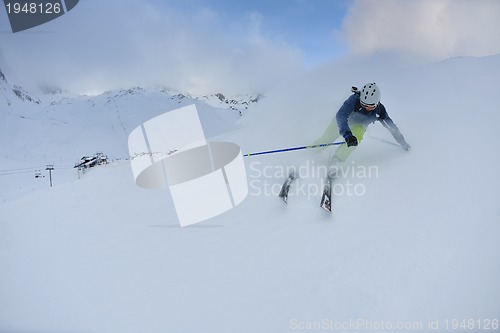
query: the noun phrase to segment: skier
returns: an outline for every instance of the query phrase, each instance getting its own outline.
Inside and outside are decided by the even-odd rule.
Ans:
[[[402,147],[405,151],[410,151],[411,148],[402,135],[397,127],[389,116],[384,106],[380,101],[381,95],[380,90],[375,83],[366,83],[360,92],[356,87],[352,87],[353,94],[345,101],[337,113],[335,118],[328,127],[322,137],[314,143],[317,144],[324,142],[332,142],[340,134],[344,138],[346,143],[339,148],[332,157],[330,161],[330,169],[327,176],[321,201],[320,206],[330,212],[332,197],[331,192],[333,180],[337,177],[337,168],[340,163],[346,160],[362,140],[365,132],[368,125],[376,121],[380,121],[383,126],[388,129],[394,138]]]
[[[321,137],[312,144],[312,146],[335,141],[339,134],[344,138],[346,143],[339,148],[331,158],[320,206],[331,212],[331,194],[332,182],[336,178],[339,164],[345,161],[355,149],[362,140],[367,127],[376,121],[380,121],[383,126],[388,129],[397,142],[401,145],[404,150],[409,151],[412,149],[402,135],[397,127],[389,116],[384,106],[380,101],[381,95],[380,90],[375,83],[366,83],[360,92],[357,87],[352,87],[353,94],[342,105],[334,118]],[[296,173],[292,172],[283,184],[279,196],[285,203],[287,202],[289,189],[292,183],[297,177]]]
[[[352,87],[353,94],[342,105],[334,118],[321,137],[312,144],[318,144],[328,142],[332,142],[337,138],[339,133],[345,140],[346,144],[342,145],[335,153],[330,161],[332,166],[345,161],[362,140],[365,132],[368,125],[376,121],[380,121],[383,126],[388,129],[394,138],[402,147],[405,151],[410,151],[411,148],[402,135],[397,127],[389,116],[384,106],[380,101],[381,95],[380,90],[375,83],[366,83],[360,92],[357,87]]]

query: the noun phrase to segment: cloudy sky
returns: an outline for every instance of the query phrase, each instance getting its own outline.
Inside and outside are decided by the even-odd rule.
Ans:
[[[395,54],[408,55],[430,62],[458,56],[485,56],[500,53],[500,1],[494,0],[261,0],[244,1],[224,0],[81,0],[77,7],[62,17],[38,27],[14,34],[10,29],[5,8],[0,8],[0,67],[10,81],[32,90],[44,85],[60,87],[79,93],[98,93],[109,89],[160,85],[194,93],[210,93],[221,91],[230,94],[248,92],[262,92],[282,81],[349,57],[369,57],[382,54]]]

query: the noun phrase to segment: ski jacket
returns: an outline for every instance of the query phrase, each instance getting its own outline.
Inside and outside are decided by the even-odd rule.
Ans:
[[[376,121],[380,121],[384,127],[388,129],[398,143],[404,147],[408,146],[403,136],[393,121],[389,116],[384,105],[380,102],[373,111],[368,111],[361,106],[359,93],[353,93],[343,104],[336,115],[336,119],[340,134],[344,137],[351,132],[350,126],[355,125],[360,125],[365,128],[370,124]]]

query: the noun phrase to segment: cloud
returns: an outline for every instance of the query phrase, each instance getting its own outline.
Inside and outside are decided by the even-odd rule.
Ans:
[[[404,52],[414,54],[435,60],[458,56],[484,56],[500,53],[500,1],[494,0],[409,0],[405,1],[395,0],[357,0],[350,6],[343,23],[341,30],[336,33],[346,43],[353,54],[372,54],[378,52]]]
[[[225,93],[260,92],[291,74],[300,70],[302,63],[302,52],[284,42],[262,34],[260,29],[266,20],[259,12],[245,13],[229,19],[207,7],[197,6],[173,6],[152,0],[145,1],[119,0],[110,1],[86,0],[62,17],[36,29],[23,33],[2,35],[1,54],[5,63],[0,64],[12,82],[32,88],[40,84],[62,87],[76,92],[96,92],[117,88],[124,88],[134,85],[162,85],[195,93],[208,93],[220,91]]]

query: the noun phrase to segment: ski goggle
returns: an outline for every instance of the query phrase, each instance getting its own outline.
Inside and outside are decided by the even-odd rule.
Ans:
[[[377,104],[366,104],[362,102],[360,102],[361,106],[367,110],[369,111],[373,111],[378,106],[378,102]]]

